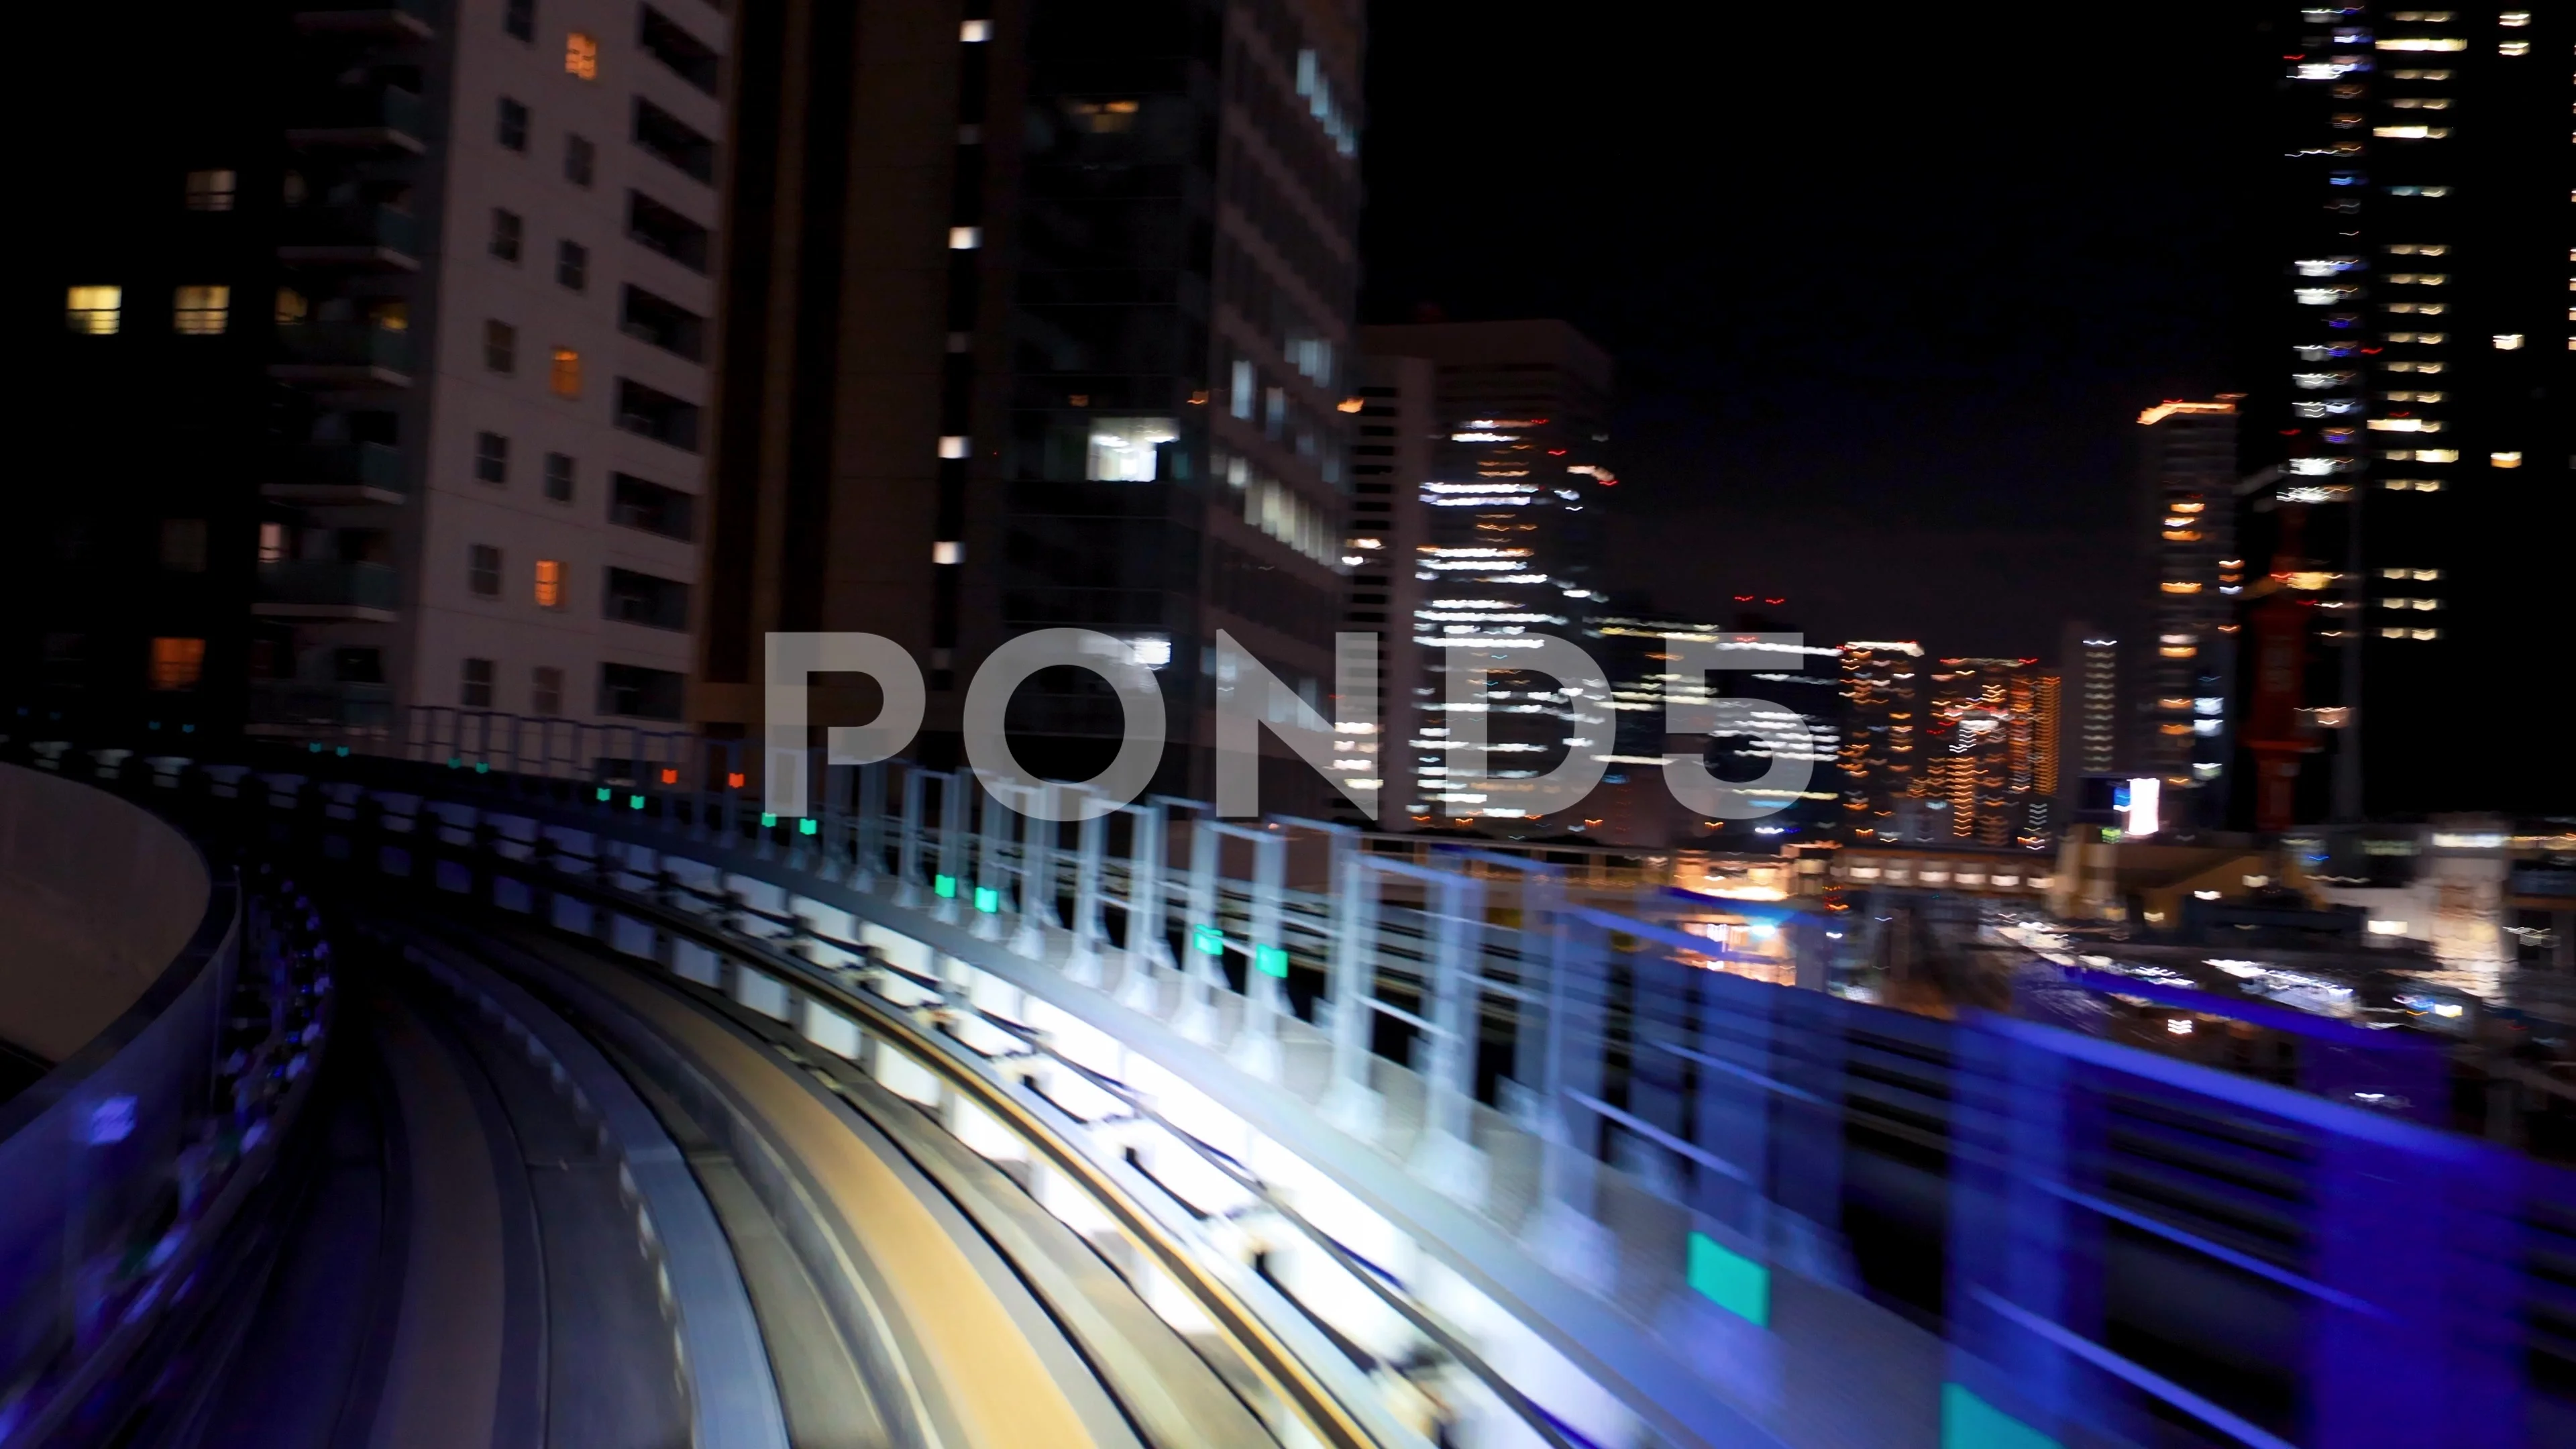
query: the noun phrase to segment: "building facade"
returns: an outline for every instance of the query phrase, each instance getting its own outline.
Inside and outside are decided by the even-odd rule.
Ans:
[[[1843,684],[1844,720],[1838,750],[1841,834],[1850,841],[1892,841],[1910,837],[1907,829],[1923,795],[1920,784],[1925,756],[1928,686],[1921,644],[1913,641],[1852,641],[1840,647],[1839,673]]]
[[[1335,750],[1367,760],[1368,769],[1355,772],[1354,788],[1373,792],[1380,804],[1378,827],[1393,830],[1430,824],[1430,813],[1405,808],[1418,799],[1415,753],[1408,743],[1420,734],[1426,697],[1424,654],[1413,624],[1426,588],[1414,561],[1427,540],[1427,510],[1420,501],[1422,484],[1429,478],[1435,434],[1436,370],[1425,358],[1363,356],[1351,458],[1353,496],[1342,563],[1351,570],[1342,628],[1377,638],[1379,667],[1378,710],[1373,730],[1341,729]],[[1356,819],[1355,802],[1345,799],[1336,808]]]
[[[1605,754],[1605,790],[1634,785],[1641,802],[1628,811],[1633,820],[1652,821],[1656,812],[1644,802],[1662,795],[1669,828],[1659,837],[1621,842],[1672,846],[1687,843],[1749,849],[1834,836],[1840,821],[1839,764],[1844,687],[1837,648],[1811,645],[1781,622],[1745,614],[1732,627],[1650,612],[1633,612],[1615,601],[1613,611],[1593,616],[1583,634],[1586,648],[1608,673],[1614,731]],[[1697,753],[1718,781],[1759,781],[1781,760],[1805,767],[1799,784],[1742,791],[1742,806],[1762,814],[1708,820],[1671,799],[1662,777],[1666,757]],[[1670,707],[1730,698],[1756,701],[1752,733],[1678,733],[1669,728]],[[1712,649],[1723,666],[1695,679],[1676,671],[1675,644]]]
[[[766,632],[861,629],[894,638],[922,664],[929,693],[924,751],[953,753],[966,689],[979,663],[1006,639],[1044,627],[1092,629],[1156,673],[1166,697],[1168,750],[1157,788],[1203,794],[1210,777],[1215,633],[1224,629],[1317,707],[1334,679],[1332,639],[1345,605],[1346,441],[1352,411],[1360,14],[1345,0],[1177,0],[1154,4],[749,1],[740,12],[744,81],[731,217],[736,233],[709,549],[710,599],[697,718],[718,734],[755,726]],[[1038,773],[1089,777],[1117,750],[1122,715],[1100,679],[1055,669],[1022,688],[1009,714],[1018,757]],[[816,724],[863,721],[872,705],[819,690]],[[1273,803],[1323,809],[1314,792]]]
[[[2048,848],[2053,844],[2059,821],[2060,678],[2031,659],[1952,658],[1936,660],[1925,672],[1929,698],[1914,792],[1930,813],[1931,838],[1995,847]]]
[[[2246,561],[2234,552],[2239,397],[2229,396],[2205,402],[2165,401],[2139,415],[2141,530],[2154,567],[2147,609],[2153,644],[2139,701],[2137,766],[2162,778],[2166,799],[2177,812],[2192,812],[2194,796],[2217,798],[2232,750],[2229,704],[2233,686],[2238,603],[2243,593]]]
[[[1521,811],[1497,804],[1456,777],[1447,695],[1450,668],[1463,659],[1488,669],[1490,770],[1497,779],[1540,774],[1574,747],[1575,710],[1558,681],[1510,667],[1531,635],[1550,634],[1573,640],[1600,599],[1595,589],[1600,513],[1596,493],[1617,483],[1605,464],[1612,369],[1607,354],[1561,321],[1516,321],[1369,327],[1361,341],[1370,356],[1420,358],[1434,368],[1433,441],[1428,470],[1415,500],[1425,533],[1410,562],[1423,595],[1412,620],[1424,672],[1415,685],[1423,722],[1410,740],[1415,788],[1406,813],[1448,828],[1522,819]]]
[[[40,521],[59,546],[33,577],[21,636],[48,690],[209,725],[278,731],[391,727],[398,706],[677,722],[688,661],[717,238],[715,220],[727,47],[724,17],[701,5],[509,0],[437,10],[285,4],[252,16],[209,13],[136,41],[140,80],[122,115],[68,128],[69,224],[49,239],[41,284],[54,304],[36,402],[79,436],[104,437],[138,390],[187,383],[104,487],[63,491]],[[115,590],[64,588],[54,569],[121,581]],[[154,451],[186,469],[144,467]]]
[[[2570,268],[2563,183],[2570,15],[2565,7],[2420,10],[2284,7],[2263,42],[2282,58],[2269,165],[2258,200],[2267,301],[2246,467],[2281,470],[2250,498],[2244,556],[2286,560],[2276,572],[2314,605],[2294,672],[2317,748],[2273,753],[2297,818],[2348,820],[2477,808],[2541,814],[2576,808],[2576,767],[2555,753],[2461,748],[2460,682],[2525,678],[2531,621],[2555,614],[2556,540],[2570,525],[2569,450],[2544,440],[2562,413]]]

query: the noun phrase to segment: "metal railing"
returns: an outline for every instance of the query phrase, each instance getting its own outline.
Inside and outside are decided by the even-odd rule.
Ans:
[[[576,832],[652,861],[703,862],[723,892],[778,890],[793,939],[888,967],[885,945],[914,942],[953,1001],[989,979],[1058,1003],[1189,1089],[1187,1113],[1147,1096],[1218,1152],[1237,1131],[1292,1152],[1354,1203],[1324,1229],[1367,1263],[1373,1234],[1395,1230],[1440,1262],[1431,1293],[1482,1292],[1633,1416],[1628,1428],[1683,1443],[1744,1429],[1799,1444],[1862,1411],[1787,1397],[1801,1373],[1837,1374],[1886,1407],[1869,1442],[1912,1443],[1902,1425],[1928,1422],[2155,1443],[2172,1422],[2221,1444],[2505,1443],[2522,1418],[2570,1411],[2551,1375],[2576,1362],[2576,1279],[2546,1265],[2576,1259],[2576,1188],[2565,1174],[2484,1144],[2312,1095],[2005,1017],[1935,1020],[1730,974],[1742,953],[1703,932],[1706,906],[1661,892],[1607,910],[1542,861],[1399,859],[1348,828],[1291,820],[1223,822],[1195,802],[1150,799],[1073,826],[1017,817],[967,772],[806,761],[804,818],[764,815],[743,741],[418,710],[380,734],[306,740],[238,789],[409,802],[457,845]],[[1846,1362],[1854,1336],[1906,1348]],[[863,924],[824,929],[797,902]]]

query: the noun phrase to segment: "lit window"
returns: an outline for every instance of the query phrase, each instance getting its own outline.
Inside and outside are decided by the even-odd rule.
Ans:
[[[2498,350],[2521,350],[2525,345],[2526,339],[2524,334],[2497,334],[2492,337],[2493,347]]]
[[[185,335],[219,335],[227,329],[229,310],[229,286],[214,285],[210,286],[182,286],[175,291],[174,330]]]
[[[1135,418],[1095,418],[1090,424],[1086,477],[1093,480],[1151,482],[1157,477],[1158,447],[1180,439],[1175,419],[1167,417],[1139,417]]]
[[[462,661],[460,703],[464,708],[487,709],[494,707],[494,662],[487,658],[468,658]]]
[[[485,361],[488,369],[500,373],[513,373],[515,368],[516,330],[511,325],[495,320],[486,320],[484,346]]]
[[[961,22],[960,37],[962,43],[974,44],[989,41],[991,32],[989,19],[970,19]]]
[[[536,666],[532,671],[530,705],[532,712],[541,717],[557,716],[561,714],[564,682],[564,671],[558,666]]]
[[[943,459],[962,459],[968,456],[968,439],[961,435],[947,435],[940,438],[938,444],[938,456]]]
[[[284,562],[287,558],[287,535],[285,523],[272,521],[260,523],[257,546],[257,562],[264,564]]]
[[[67,324],[71,332],[87,335],[113,335],[119,331],[121,323],[121,286],[74,286],[67,290]]]
[[[534,565],[534,601],[541,608],[555,609],[563,606],[565,573],[563,561],[554,559],[537,559]]]
[[[585,33],[576,31],[568,34],[565,58],[565,73],[587,80],[596,78],[598,67],[598,48],[595,38]]]
[[[151,689],[169,691],[193,688],[201,680],[206,644],[203,638],[177,637],[156,637],[151,642],[149,676]]]
[[[484,597],[498,597],[501,587],[502,553],[499,547],[477,544],[469,547],[469,590],[476,595]]]
[[[275,305],[275,322],[281,326],[291,326],[303,323],[310,314],[310,300],[293,288],[282,287],[277,290]]]
[[[2523,459],[2520,451],[2498,451],[2490,453],[2490,465],[2497,468],[2520,468]]]
[[[2531,13],[2526,11],[2506,11],[2499,14],[2497,24],[2504,28],[2521,28],[2529,26],[2531,22]]]
[[[1127,132],[1131,129],[1140,110],[1139,102],[1128,99],[1102,102],[1088,101],[1068,102],[1066,108],[1077,126],[1097,134],[1111,134]]]
[[[963,563],[963,545],[961,541],[935,541],[931,561],[938,566],[953,566]]]
[[[231,211],[234,207],[237,184],[236,172],[228,169],[190,171],[186,173],[184,185],[184,202],[186,209],[197,211]]]
[[[980,247],[980,228],[973,226],[954,226],[950,229],[948,244],[951,250],[972,250]]]
[[[2527,55],[2530,48],[2529,43],[2524,41],[2501,42],[2498,47],[2498,53],[2503,56],[2516,57]]]
[[[582,388],[581,355],[574,349],[559,347],[552,351],[549,378],[549,389],[560,398],[579,398]]]

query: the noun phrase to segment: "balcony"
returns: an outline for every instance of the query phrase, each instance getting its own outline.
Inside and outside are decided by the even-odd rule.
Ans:
[[[263,562],[258,566],[253,614],[270,617],[391,622],[397,617],[397,581],[394,569],[386,564],[328,559]]]
[[[398,40],[428,40],[434,33],[428,17],[428,0],[302,0],[295,6],[294,25],[307,33],[371,37]]]
[[[276,477],[262,484],[261,494],[269,499],[306,504],[400,504],[408,495],[399,450],[385,444],[363,442],[332,445],[313,445],[289,451],[276,467]]]
[[[289,265],[344,267],[365,270],[418,271],[420,248],[418,219],[406,211],[383,205],[357,207],[296,209],[286,213],[278,256]]]
[[[410,332],[360,322],[288,323],[276,329],[285,359],[270,366],[270,375],[285,381],[354,388],[409,387],[413,377],[413,347]]]
[[[307,123],[287,131],[289,145],[311,149],[394,150],[425,154],[427,129],[425,108],[419,96],[394,86],[338,90],[311,98],[293,112]]]
[[[394,696],[391,684],[288,680],[254,680],[251,685],[247,722],[252,733],[280,734],[317,730],[388,730],[393,723]]]

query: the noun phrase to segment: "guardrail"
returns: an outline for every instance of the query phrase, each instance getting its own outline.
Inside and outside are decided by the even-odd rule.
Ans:
[[[1013,819],[966,775],[901,766],[811,768],[812,815],[763,819],[732,743],[633,733],[613,756],[591,740],[518,755],[515,771],[450,732],[324,745],[190,774],[260,815],[292,807],[354,852],[395,849],[409,870],[542,874],[546,842],[576,839],[646,890],[666,867],[761,917],[817,962],[941,985],[950,1008],[1050,1054],[1277,1188],[1283,1202],[1571,1433],[1596,1442],[1927,1443],[1998,1433],[2153,1443],[2174,1424],[2215,1443],[2316,1445],[2523,1443],[2524,1424],[2576,1423],[2562,1379],[2576,1352],[2576,1191],[2565,1174],[2476,1142],[2314,1096],[2000,1017],[1939,1021],[1740,977],[1692,903],[1665,898],[1616,913],[1573,899],[1546,869],[1454,870],[1367,855],[1352,832],[1299,822],[1219,823],[1188,802],[1152,800],[1072,828]],[[543,731],[505,720],[484,740]]]
[[[290,880],[255,868],[246,876],[217,869],[202,920],[189,941],[109,1027],[0,1110],[0,1381],[0,1444],[61,1442],[123,1412],[138,1387],[125,1380],[266,1172],[300,1113],[332,1020],[330,954],[311,903]],[[41,818],[11,819],[23,842],[47,828]]]

